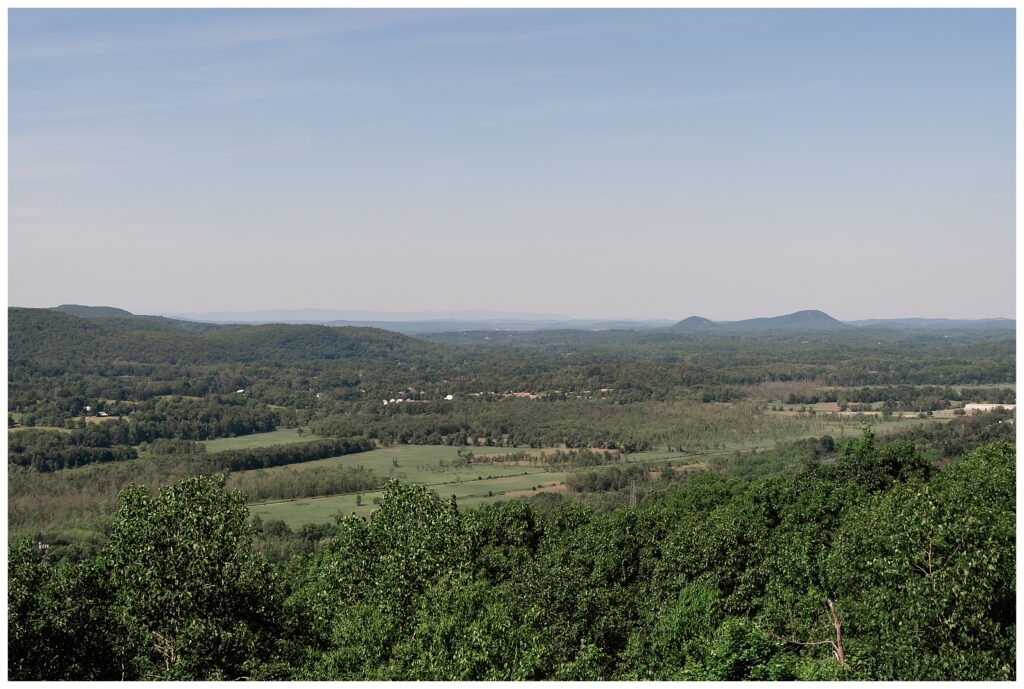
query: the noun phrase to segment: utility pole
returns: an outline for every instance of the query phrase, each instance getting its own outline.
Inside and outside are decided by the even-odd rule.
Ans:
[[[630,508],[635,508],[637,505],[637,498],[636,483],[635,479],[631,479],[630,482],[629,505]]]

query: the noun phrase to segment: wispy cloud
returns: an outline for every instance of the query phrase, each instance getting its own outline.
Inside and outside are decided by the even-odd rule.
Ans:
[[[269,11],[247,10],[230,11],[158,10],[173,14],[189,12],[204,19],[187,25],[166,27],[157,25],[147,36],[144,32],[127,30],[95,32],[70,40],[65,34],[54,40],[39,40],[39,29],[31,41],[21,41],[17,33],[17,12],[12,23],[15,28],[9,47],[9,57],[12,61],[104,56],[171,51],[191,51],[222,48],[253,43],[288,41],[332,35],[372,31],[439,18],[438,13],[427,11],[368,11],[360,10],[338,11]],[[146,28],[151,30],[155,23],[146,23]],[[113,10],[97,10],[96,13],[109,12]],[[209,16],[201,17],[202,12],[208,12]]]
[[[261,86],[207,87],[176,93],[174,98],[144,102],[122,102],[116,105],[36,111],[22,109],[16,104],[12,105],[10,115],[12,122],[17,123],[71,121],[96,118],[106,119],[169,110],[180,110],[192,108],[208,108],[279,99],[294,99],[300,96],[367,92],[371,88],[364,85],[340,84],[330,80],[318,80],[305,83],[277,84]]]

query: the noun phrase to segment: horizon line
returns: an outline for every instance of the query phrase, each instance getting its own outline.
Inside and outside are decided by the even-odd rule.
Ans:
[[[972,316],[968,317],[907,315],[899,316],[876,316],[857,318],[840,318],[822,309],[801,309],[768,315],[761,315],[738,318],[715,318],[694,314],[682,317],[598,316],[591,317],[495,310],[472,309],[445,311],[440,310],[400,311],[324,308],[305,308],[223,309],[207,311],[179,311],[157,310],[147,313],[109,305],[90,305],[67,302],[59,305],[46,307],[20,306],[9,303],[8,308],[30,308],[52,310],[65,306],[81,306],[89,308],[113,308],[125,311],[133,315],[162,317],[172,319],[214,322],[225,321],[247,322],[237,316],[278,313],[282,314],[300,312],[332,312],[336,315],[318,320],[312,317],[299,317],[293,320],[318,322],[341,321],[406,322],[447,320],[506,321],[621,321],[642,323],[660,321],[676,323],[691,318],[704,318],[716,323],[727,323],[764,318],[772,318],[806,312],[818,312],[842,322],[909,320],[932,320],[973,321],[996,320],[1017,321],[1016,316]],[[200,318],[203,316],[220,316],[220,318]],[[283,316],[268,316],[273,319]]]

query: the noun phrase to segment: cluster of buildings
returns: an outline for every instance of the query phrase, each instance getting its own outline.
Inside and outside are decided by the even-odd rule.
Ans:
[[[389,400],[383,400],[383,405],[396,404],[406,402],[425,402],[429,400],[418,400],[398,398],[393,398]],[[444,397],[444,401],[452,401],[455,397],[451,394],[449,394]]]

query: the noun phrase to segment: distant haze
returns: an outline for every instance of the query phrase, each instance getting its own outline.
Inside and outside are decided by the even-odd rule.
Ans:
[[[565,320],[568,316],[549,314],[532,314],[484,311],[444,312],[402,312],[317,309],[280,309],[274,310],[196,312],[153,314],[167,316],[200,320],[219,321],[299,320],[318,321],[343,320],[382,320],[391,321],[455,319],[503,319],[510,318],[536,320]]]
[[[529,317],[613,319],[743,319],[817,308],[843,320],[901,317],[983,318],[1015,316],[1015,10],[659,10],[655,11],[57,10],[13,9],[9,11],[9,304],[39,307],[70,303],[118,306],[140,314],[302,310],[361,312],[360,319]]]

